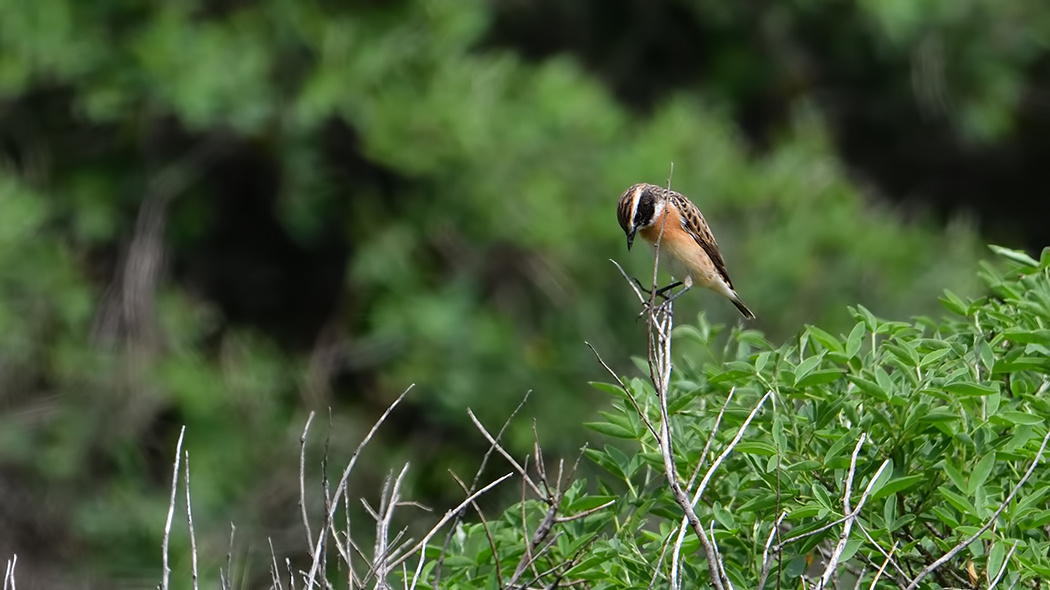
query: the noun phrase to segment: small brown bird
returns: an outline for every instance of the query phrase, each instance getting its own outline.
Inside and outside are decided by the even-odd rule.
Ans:
[[[733,286],[717,244],[700,210],[682,194],[652,184],[640,183],[629,187],[621,196],[618,205],[618,220],[627,237],[627,247],[631,249],[636,233],[652,245],[661,240],[661,252],[670,254],[675,264],[685,277],[683,282],[673,284],[660,291],[665,291],[682,283],[687,290],[695,283],[728,298],[747,319],[754,319],[754,315],[742,301]],[[664,233],[660,239],[661,226]]]

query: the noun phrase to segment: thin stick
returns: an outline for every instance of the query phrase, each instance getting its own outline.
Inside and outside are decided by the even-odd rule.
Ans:
[[[305,484],[305,449],[308,431],[315,416],[315,412],[311,411],[305,424],[303,432],[300,438],[300,444],[301,450],[300,454],[299,477],[300,497],[299,502],[301,510],[301,515],[307,537],[308,544],[312,544],[313,536],[309,522],[306,505]]]
[[[460,513],[457,519],[449,529],[435,569],[433,587],[438,588],[442,572],[442,568],[448,548],[459,521],[464,513]],[[464,493],[468,495],[476,489],[482,475],[492,454],[495,450],[495,444],[490,444],[475,474],[470,487],[464,489]],[[514,418],[527,401],[533,390],[527,390],[522,400],[506,420],[494,439],[497,444]],[[500,589],[504,586],[500,580]],[[499,576],[499,570],[497,566],[497,573]],[[457,477],[453,472],[453,478]],[[480,516],[480,509],[477,510]]]
[[[899,541],[895,541],[883,564],[879,569],[873,579],[869,590],[875,590],[878,581],[888,565],[890,564],[893,554],[898,547]]]
[[[624,382],[605,362],[594,347],[590,343],[585,341],[585,345],[589,347],[599,362],[616,381],[628,397],[637,413],[655,440],[658,438],[658,434],[645,413],[642,409],[636,398]],[[621,267],[621,273],[623,272]]]
[[[1012,544],[1011,548],[1005,557],[1002,565],[999,571],[995,577],[990,583],[987,590],[993,590],[1005,573],[1010,559],[1012,556],[1017,546],[1017,540]]]
[[[950,550],[942,557],[926,567],[909,583],[905,590],[914,590],[925,577],[951,559],[979,537],[995,523],[997,519],[1010,503],[1019,490],[1030,477],[1039,463],[1050,438],[1050,429],[1042,441],[1041,445],[1030,467],[996,511],[982,527],[971,536],[958,544]]]
[[[271,562],[270,566],[271,578],[271,583],[274,590],[282,590],[282,584],[280,580],[280,574],[274,549],[273,547],[272,538],[268,537],[267,539],[271,555]]]
[[[495,568],[497,579],[497,588],[505,588],[501,572],[501,566],[496,544],[484,514],[476,502],[472,502],[471,505],[477,513],[480,519],[488,541],[495,563]],[[464,492],[465,494],[470,495],[470,490],[462,480],[449,468],[449,473]],[[439,587],[435,582],[434,587]]]
[[[15,581],[15,570],[17,563],[17,554],[14,554],[11,560],[8,560],[5,575],[3,589],[6,590],[16,590]]]
[[[162,572],[161,590],[168,590],[169,586],[171,569],[169,563],[169,540],[177,493],[177,486],[179,475],[179,469],[181,457],[181,451],[186,427],[184,425],[180,432],[175,453],[172,484],[169,504],[165,527],[162,542]]]
[[[379,587],[387,587],[386,578],[392,567],[387,567],[388,551],[388,542],[389,530],[392,519],[400,498],[400,489],[404,478],[409,468],[407,461],[394,482],[388,496],[383,498],[383,505],[380,510],[382,517],[377,520],[377,530],[376,547],[374,557],[375,573]]]
[[[634,291],[639,299],[640,303],[645,304],[647,300],[642,294],[642,292],[639,287],[616,261],[612,259],[609,259],[617,268]]]
[[[227,555],[227,562],[225,576],[223,574],[221,566],[220,567],[220,581],[222,590],[232,590],[232,556],[235,533],[235,526],[231,521],[231,527],[230,540]]]
[[[738,430],[734,438],[713,463],[704,476],[694,494],[692,504],[695,508],[714,473],[728,455],[742,439],[746,429],[767,400],[772,396],[773,392],[769,390],[760,400],[750,413],[744,422]]]
[[[767,400],[774,393],[770,391],[764,395],[745,420],[730,443],[708,469],[691,499],[690,505],[694,510],[714,473],[729,454],[741,440],[747,428]],[[686,520],[684,516],[683,518],[672,554],[672,569],[677,572],[677,565],[684,541],[686,528]]]
[[[723,416],[728,406],[734,395],[736,387],[734,385],[729,392],[725,401],[716,417],[716,419],[696,467],[685,489],[691,489],[702,467],[719,428]]]
[[[826,587],[832,576],[836,571],[837,564],[844,550],[849,537],[853,522],[853,518],[848,518],[845,523],[837,545],[826,566],[822,577],[815,587],[816,590],[820,590]],[[862,433],[856,445],[851,457],[850,467],[846,475],[843,498],[844,512],[848,514],[852,512],[850,508],[850,499],[858,455],[866,439],[866,433]],[[872,478],[871,483],[873,483],[881,473],[881,469],[878,475]]]
[[[761,572],[758,584],[756,586],[756,590],[762,590],[768,577],[773,562],[769,558],[770,548],[782,522],[787,517],[787,511],[783,511],[776,521],[770,532],[765,545],[762,560]]]
[[[513,473],[508,473],[490,483],[471,495],[454,509],[447,511],[439,521],[417,544],[390,563],[388,567],[393,568],[408,560],[413,554],[424,549],[434,535],[457,514],[483,494],[514,475]],[[413,579],[411,588],[415,588],[425,560],[425,551],[422,551]]]
[[[476,417],[469,407],[467,412],[472,421],[490,443],[517,471],[522,476],[524,480],[538,497],[542,498],[546,497],[534,481],[529,476],[524,468],[506,451],[499,445],[497,440],[492,436]]]
[[[351,472],[360,454],[382,424],[389,415],[412,389],[415,384],[411,384],[399,397],[392,402],[368,432],[355,450],[343,473],[335,493],[330,509],[326,511],[326,523],[334,520],[335,512],[338,508],[340,498],[346,486]],[[320,563],[322,553],[321,549],[328,530],[327,526],[323,526],[313,547],[312,553],[313,559],[311,567],[307,576],[305,588],[310,589],[314,586]]]
[[[192,565],[192,580],[194,590],[198,590],[198,558],[192,514],[190,488],[190,461],[188,449],[184,453],[185,466],[184,471],[187,518],[190,538]]]

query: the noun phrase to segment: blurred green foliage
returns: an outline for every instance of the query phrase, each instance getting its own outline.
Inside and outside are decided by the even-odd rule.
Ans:
[[[257,544],[265,530],[279,548],[297,546],[295,442],[307,411],[333,407],[331,448],[337,457],[407,383],[419,383],[412,407],[401,412],[397,433],[379,442],[391,457],[417,457],[414,487],[436,498],[459,495],[443,469],[475,461],[477,448],[459,437],[467,406],[484,418],[503,418],[526,389],[535,389],[534,416],[562,438],[551,443],[560,451],[580,445],[578,425],[606,401],[578,385],[599,370],[582,341],[592,341],[619,368],[644,342],[631,294],[607,258],[622,260],[637,277],[651,272],[647,255],[627,252],[613,214],[617,196],[633,182],[663,182],[674,163],[673,185],[705,210],[739,290],[771,338],[785,338],[807,321],[835,332],[851,325],[844,306],[861,303],[885,318],[931,311],[942,288],[973,294],[972,268],[979,241],[964,222],[941,228],[921,217],[906,222],[843,169],[822,114],[806,96],[790,101],[790,121],[760,154],[738,132],[724,91],[743,73],[730,68],[706,90],[669,95],[644,117],[622,106],[594,74],[567,57],[530,65],[509,49],[478,49],[493,15],[481,0],[434,0],[349,6],[285,0],[148,5],[118,0],[96,2],[0,0],[0,422],[0,473],[19,493],[0,500],[2,518],[18,531],[0,550],[22,552],[24,567],[103,579],[155,576],[174,438],[183,423],[193,460],[198,534],[223,548],[231,519]],[[705,292],[680,300],[680,314],[704,310],[717,321],[735,317],[732,307]],[[524,424],[508,436],[511,448],[528,448],[532,435]],[[370,491],[386,468],[380,466],[358,484]],[[315,266],[336,270],[314,282]],[[1021,58],[997,66],[1023,68]]]

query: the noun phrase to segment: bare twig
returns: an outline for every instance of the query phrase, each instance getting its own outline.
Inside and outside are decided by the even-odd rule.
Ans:
[[[227,561],[225,575],[220,565],[220,584],[222,590],[232,590],[232,557],[235,533],[235,526],[231,521],[231,528],[229,545],[227,555]]]
[[[511,477],[514,473],[508,473],[488,484],[470,496],[456,507],[446,512],[436,525],[417,543],[409,551],[403,552],[401,556],[394,559],[388,564],[389,569],[399,566],[417,552],[421,552],[411,588],[415,587],[425,561],[425,547],[444,525],[454,518],[459,512],[489,490]]]
[[[1022,478],[1011,491],[1000,506],[982,527],[972,535],[958,544],[938,559],[921,570],[909,583],[905,590],[914,590],[925,577],[951,559],[968,546],[993,525],[1021,488],[1031,476],[1037,466],[1040,462],[1044,451],[1050,438],[1050,430],[1041,442],[1041,444],[1031,465]]]
[[[360,454],[382,424],[389,415],[412,389],[415,385],[412,384],[396,399],[388,407],[368,432],[355,450],[342,475],[334,495],[334,499],[331,503],[331,507],[326,510],[326,524],[319,533],[311,551],[313,558],[312,564],[306,578],[305,589],[311,590],[315,584],[321,560],[323,543],[328,533],[327,523],[333,521],[335,513],[340,503],[339,498],[343,493],[348,481],[351,472]]]
[[[852,528],[854,517],[846,519],[837,545],[826,565],[825,570],[821,578],[815,586],[816,590],[821,590],[826,587],[832,576],[836,571],[838,562],[844,550]],[[858,455],[866,439],[866,433],[862,433],[852,454],[850,466],[845,479],[843,498],[844,513],[851,514],[850,499]],[[872,485],[881,473],[881,468],[878,474],[871,479]]]
[[[704,463],[715,438],[724,414],[734,395],[736,387],[734,385],[730,390],[717,416],[705,446],[700,455],[700,458],[687,484],[686,489],[691,489]]]
[[[500,561],[495,541],[492,535],[487,519],[476,502],[472,502],[471,504],[480,519],[494,559],[498,588],[504,588]],[[470,495],[471,491],[461,479],[449,468],[449,473],[464,492],[465,494]],[[435,588],[439,587],[437,583],[434,583]]]
[[[307,436],[311,423],[315,416],[315,412],[311,411],[305,424],[303,432],[300,438],[300,444],[301,450],[300,454],[299,479],[300,496],[299,501],[301,511],[301,515],[307,537],[307,544],[313,543],[313,536],[309,522],[306,505],[305,486],[305,453]]]
[[[895,541],[888,554],[886,555],[886,559],[883,564],[879,569],[873,579],[869,590],[875,590],[878,580],[892,560],[893,555],[898,546],[899,541]]]
[[[659,438],[656,430],[649,420],[646,412],[641,407],[637,399],[621,378],[608,366],[594,347],[590,343],[585,341],[585,345],[589,347],[599,362],[606,370],[617,382],[633,405],[636,412],[647,428],[654,439]]]
[[[272,538],[267,538],[271,556],[270,570],[271,576],[271,582],[273,590],[282,590],[283,586],[280,577],[280,573],[275,552],[273,547]]]
[[[384,488],[384,495],[381,499],[381,506],[380,510],[381,518],[377,519],[376,530],[376,538],[374,555],[375,573],[379,588],[387,588],[386,578],[390,568],[386,567],[388,556],[388,540],[390,525],[400,498],[400,489],[404,478],[409,468],[409,463],[406,463],[393,483],[388,496],[385,494],[390,482],[389,475]]]
[[[756,590],[762,590],[768,577],[773,562],[769,558],[771,545],[783,521],[787,517],[787,512],[785,511],[780,514],[770,532],[766,542],[762,558],[761,572],[758,584],[756,586]]]
[[[16,590],[15,581],[15,570],[17,563],[17,554],[13,554],[13,558],[7,561],[3,587],[3,590]]]
[[[647,301],[646,297],[642,295],[642,291],[635,282],[614,259],[608,259],[614,264],[637,295],[639,302],[645,304]]]
[[[481,423],[474,414],[471,409],[468,408],[467,412],[472,421],[490,443],[516,470],[523,479],[538,497],[543,498],[544,494],[537,485],[527,473],[527,472],[512,456],[499,445],[497,440],[493,437]]]
[[[692,504],[695,508],[714,473],[724,460],[740,441],[744,434],[746,429],[767,400],[771,397],[773,392],[769,391],[763,396],[750,413],[738,430],[734,438],[718,457],[712,464],[705,474],[693,496],[692,500]]]
[[[475,491],[489,459],[496,448],[504,433],[514,418],[527,401],[533,390],[528,390],[512,413],[508,417],[499,431],[491,442],[475,474],[470,487],[463,490],[468,496]],[[462,516],[461,512],[450,528],[434,571],[434,587],[438,588],[442,572],[442,568],[446,554],[454,532]],[[500,587],[503,587],[502,580],[500,580]],[[497,572],[500,576],[498,565]],[[481,514],[478,508],[479,515]]]
[[[989,583],[987,590],[993,590],[1005,573],[1010,560],[1017,546],[1017,541],[1015,541],[1006,555],[1004,559],[1001,567],[995,577]]]
[[[747,428],[764,404],[772,394],[771,390],[762,397],[739,428],[734,438],[716,459],[708,469],[694,493],[690,503],[690,508],[694,510],[714,473],[729,454],[741,440]],[[677,566],[684,541],[686,528],[686,519],[684,516],[682,522],[679,526],[679,531],[672,554],[672,570],[677,571]]]
[[[165,527],[162,542],[162,580],[160,586],[161,590],[168,590],[170,581],[169,548],[170,529],[172,524],[177,493],[181,455],[182,446],[185,432],[185,426],[183,426],[180,432],[175,452],[175,458],[173,470],[173,477],[169,504]]]
[[[194,528],[191,505],[190,484],[190,461],[188,449],[184,453],[185,467],[184,471],[187,517],[191,548],[192,581],[194,590],[198,590],[198,558]]]

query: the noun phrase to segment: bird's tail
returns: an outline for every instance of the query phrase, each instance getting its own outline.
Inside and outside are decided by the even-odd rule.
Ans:
[[[739,296],[735,296],[731,301],[744,317],[746,319],[755,319],[754,313],[740,300]]]

